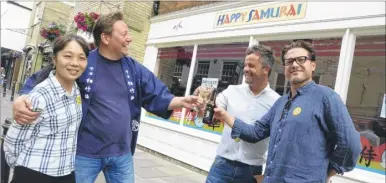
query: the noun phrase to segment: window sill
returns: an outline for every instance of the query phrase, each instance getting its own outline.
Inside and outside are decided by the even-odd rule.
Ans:
[[[221,137],[221,135],[203,131],[198,129],[194,129],[187,126],[185,126],[178,124],[162,120],[160,120],[145,116],[146,111],[144,109],[142,114],[141,121],[143,123],[170,130],[176,132],[188,135],[194,137],[204,140],[213,142],[218,143],[220,143]]]

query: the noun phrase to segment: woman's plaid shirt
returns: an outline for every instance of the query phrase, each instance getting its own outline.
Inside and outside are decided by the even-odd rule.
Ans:
[[[52,71],[48,78],[36,86],[28,95],[31,101],[34,110],[38,109],[42,109],[41,114],[37,120],[31,124],[27,125],[20,125],[14,122],[11,126],[7,133],[4,144],[5,157],[10,167],[21,166],[52,176],[64,176],[69,174],[74,170],[74,166],[77,142],[77,135],[82,116],[82,110],[80,93],[75,81],[70,95],[65,91],[56,78]]]

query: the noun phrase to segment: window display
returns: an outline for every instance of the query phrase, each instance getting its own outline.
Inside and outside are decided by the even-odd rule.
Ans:
[[[347,97],[346,105],[354,123],[361,136],[362,151],[357,163],[357,167],[365,170],[385,175],[385,157],[386,143],[385,139],[386,131],[386,122],[384,109],[385,105],[385,69],[386,63],[385,59],[386,54],[385,49],[385,35],[373,36],[357,37],[352,66]]]

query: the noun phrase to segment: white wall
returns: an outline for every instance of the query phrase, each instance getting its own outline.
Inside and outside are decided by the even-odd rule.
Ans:
[[[1,47],[2,47],[18,51],[22,51],[23,47],[24,47],[28,31],[29,22],[31,14],[31,10],[28,10],[24,8],[2,1],[1,4]],[[34,2],[17,2],[20,4],[29,8],[32,8]],[[14,31],[8,30],[6,28],[13,29],[20,29]]]
[[[189,40],[212,39],[228,37],[238,37],[242,36],[276,34],[291,32],[298,32],[314,30],[343,29],[354,27],[367,27],[377,25],[384,25],[385,19],[385,6],[384,2],[308,2],[306,12],[305,18],[296,20],[292,20],[261,23],[257,24],[213,29],[216,18],[216,12],[205,12],[185,17],[181,16],[174,16],[169,20],[158,22],[157,17],[153,18],[153,22],[150,29],[148,40],[148,44],[159,44],[169,42],[185,42]],[[223,10],[228,12],[237,9],[254,8],[271,4],[277,4],[278,2],[272,3],[265,3],[243,7]],[[181,22],[182,28],[176,29],[172,28]],[[182,17],[180,18],[173,18],[175,17]]]

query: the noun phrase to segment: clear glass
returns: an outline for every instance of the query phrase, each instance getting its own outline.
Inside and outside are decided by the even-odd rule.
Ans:
[[[183,47],[159,48],[157,59],[156,68],[154,72],[157,77],[163,82],[165,83],[173,95],[177,96],[184,96],[187,84],[192,55],[193,55],[193,46],[187,46]],[[157,119],[174,123],[179,124],[182,116],[182,108],[174,110],[170,118],[166,120],[148,112],[147,111],[146,116]]]
[[[357,37],[356,42],[350,78],[346,104],[353,121],[357,129],[361,135],[362,151],[357,163],[357,168],[385,175],[385,169],[386,165],[385,161],[386,151],[386,141],[385,137],[386,133],[385,105],[385,81],[385,68],[386,64],[385,39],[385,35],[381,35],[377,36],[369,36]]]
[[[194,71],[193,79],[190,94],[193,94],[196,89],[200,86],[205,86],[210,88],[197,93],[204,99],[208,99],[213,88],[216,88],[218,93],[224,90],[230,85],[242,84],[243,72],[243,65],[245,58],[245,52],[248,47],[248,42],[243,43],[218,44],[204,45],[199,45],[197,53],[197,62]],[[184,121],[184,126],[193,128],[217,134],[222,134],[224,123],[221,122],[213,125],[204,124],[201,117],[203,114],[198,115],[196,111],[186,111]]]

